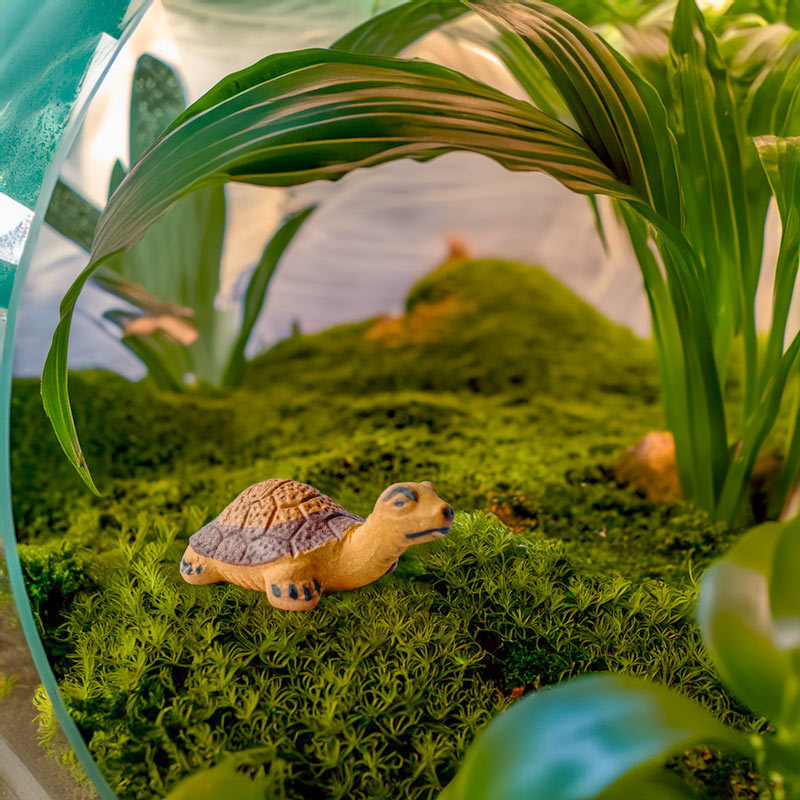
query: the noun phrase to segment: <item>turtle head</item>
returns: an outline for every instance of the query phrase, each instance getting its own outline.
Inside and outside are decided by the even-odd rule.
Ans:
[[[408,546],[441,538],[448,533],[454,517],[453,508],[438,496],[432,483],[428,481],[417,483],[406,482],[394,484],[386,489],[378,499],[371,517],[374,525],[378,525],[387,534]]]

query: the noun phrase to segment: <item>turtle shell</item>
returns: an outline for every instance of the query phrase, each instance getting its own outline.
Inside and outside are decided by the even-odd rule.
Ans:
[[[290,480],[274,479],[257,483],[245,490],[213,520],[191,536],[189,542],[195,553],[229,564],[240,566],[254,566],[270,563],[288,554],[295,555],[311,550],[333,539],[340,539],[343,533],[353,525],[364,521],[309,485]]]

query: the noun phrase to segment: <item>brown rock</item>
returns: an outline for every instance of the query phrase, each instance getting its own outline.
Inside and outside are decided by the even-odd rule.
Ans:
[[[668,503],[680,501],[682,494],[676,465],[674,440],[671,432],[655,431],[647,434],[638,442],[627,450],[617,464],[614,471],[616,480],[641,493],[654,502]]]
[[[390,347],[399,347],[411,344],[422,344],[438,340],[447,329],[449,323],[464,310],[464,304],[456,297],[449,297],[435,303],[418,302],[410,312],[401,317],[385,317],[377,321],[366,333],[366,340],[380,342]]]

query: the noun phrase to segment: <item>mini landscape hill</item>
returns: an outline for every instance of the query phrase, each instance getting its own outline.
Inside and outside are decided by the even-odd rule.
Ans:
[[[244,386],[229,394],[165,394],[104,372],[76,374],[70,379],[78,429],[103,497],[94,499],[71,473],[43,417],[35,381],[17,381],[12,407],[14,500],[22,552],[36,608],[59,674],[63,694],[112,784],[123,799],[158,796],[187,772],[214,762],[223,751],[266,744],[275,797],[430,797],[449,780],[475,731],[517,694],[583,671],[604,669],[649,675],[700,699],[726,720],[743,727],[755,724],[722,690],[705,662],[691,618],[695,574],[736,536],[682,505],[656,506],[608,481],[608,466],[622,448],[662,423],[651,346],[599,315],[539,268],[496,260],[449,262],[413,288],[403,318],[372,320],[286,340],[251,364]],[[367,514],[381,489],[398,480],[430,480],[458,512],[452,535],[403,558],[396,573],[363,590],[325,598],[313,615],[288,615],[271,609],[262,596],[231,586],[191,587],[182,583],[176,565],[188,537],[249,484],[278,475],[309,482],[357,514]],[[746,765],[689,757],[675,766],[727,797],[750,797]]]

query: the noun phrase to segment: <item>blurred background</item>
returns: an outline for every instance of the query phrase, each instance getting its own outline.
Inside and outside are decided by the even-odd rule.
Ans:
[[[636,265],[617,237],[611,236],[609,258],[604,254],[588,202],[545,175],[512,173],[479,156],[452,154],[426,164],[399,162],[353,174],[338,183],[307,186],[291,192],[238,185],[227,185],[228,221],[218,306],[233,309],[250,272],[283,214],[313,198],[321,201],[318,210],[289,247],[270,286],[268,298],[249,343],[248,356],[258,352],[297,327],[310,333],[337,323],[400,311],[409,287],[443,260],[451,247],[465,247],[470,255],[505,258],[542,265],[612,318],[647,336],[649,319]],[[222,4],[191,0],[155,0],[97,92],[62,173],[62,180],[100,208],[104,205],[112,166],[118,157],[128,165],[127,138],[131,79],[138,56],[148,52],[176,68],[191,103],[229,72],[248,66],[267,54],[300,47],[326,46],[374,12],[392,4],[350,0],[285,0],[257,3],[250,0]],[[23,297],[16,347],[15,371],[18,376],[39,376],[56,321],[60,297],[87,261],[86,252],[45,225],[40,236]],[[142,364],[119,343],[117,329],[101,315],[121,302],[91,283],[84,292],[73,325],[70,361],[72,368],[108,367],[135,379],[145,374]],[[516,82],[492,55],[450,31],[431,34],[406,52],[458,69],[521,98]]]
[[[313,199],[321,205],[286,251],[248,345],[249,357],[297,328],[306,334],[341,322],[400,312],[409,287],[443,260],[453,246],[477,257],[497,257],[541,265],[608,316],[643,337],[649,334],[649,317],[639,272],[625,240],[618,233],[603,197],[598,208],[608,230],[608,253],[603,250],[588,202],[545,175],[509,172],[480,156],[453,153],[426,164],[399,162],[352,174],[338,183],[316,184],[289,191],[228,184],[228,219],[218,307],[236,309],[249,274],[284,213]],[[127,137],[131,79],[138,56],[148,52],[172,66],[179,74],[191,103],[229,72],[248,66],[266,54],[302,47],[325,46],[369,16],[395,3],[365,0],[251,0],[217,3],[206,0],[154,0],[94,98],[62,173],[62,180],[100,208],[105,203],[110,173],[117,157],[128,166]],[[87,261],[86,252],[45,225],[40,236],[23,297],[16,347],[15,371],[18,376],[39,376],[56,321],[60,297]],[[108,367],[134,379],[144,375],[144,366],[118,341],[119,329],[102,316],[121,302],[90,282],[83,294],[73,325],[70,358],[72,368]],[[454,24],[421,40],[405,53],[459,69],[514,96],[524,96],[513,78],[492,54],[462,37],[459,27],[473,22]],[[776,254],[777,218],[774,214],[765,259],[771,266]],[[769,268],[762,297],[769,300]]]

